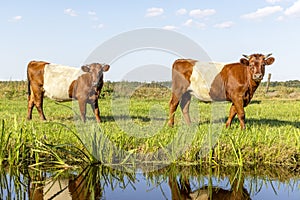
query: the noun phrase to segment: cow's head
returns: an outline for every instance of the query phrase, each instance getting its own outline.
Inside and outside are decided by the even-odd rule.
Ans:
[[[265,65],[271,65],[275,60],[275,58],[273,57],[269,57],[273,54],[262,55],[264,54],[253,54],[249,56],[245,55],[242,55],[246,58],[241,58],[240,61],[240,63],[250,68],[249,69],[252,78],[255,82],[259,82],[262,80],[265,73]]]
[[[97,86],[103,79],[103,72],[105,72],[109,70],[110,66],[107,64],[92,63],[92,64],[85,65],[80,68],[85,72],[87,72],[91,74],[92,80],[92,86]]]

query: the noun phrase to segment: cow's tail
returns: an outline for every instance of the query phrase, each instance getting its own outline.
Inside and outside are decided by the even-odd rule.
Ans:
[[[27,87],[28,101],[30,99],[31,93],[31,88],[30,84],[29,71],[28,73],[29,70],[28,69],[31,64],[31,62],[30,62],[27,67]]]
[[[27,93],[29,97],[31,94],[30,81],[28,78],[28,71],[27,74],[28,86],[27,84],[28,93]]]

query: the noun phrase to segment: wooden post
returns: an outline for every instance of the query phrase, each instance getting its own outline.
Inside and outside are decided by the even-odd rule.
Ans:
[[[266,88],[266,91],[265,92],[267,93],[269,89],[271,77],[271,72],[270,74],[269,72],[268,77]]]

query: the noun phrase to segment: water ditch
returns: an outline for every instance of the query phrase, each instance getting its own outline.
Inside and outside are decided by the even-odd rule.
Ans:
[[[29,199],[37,200],[52,199],[56,200],[79,199],[158,199],[211,199],[249,199],[273,199],[298,200],[300,196],[300,178],[298,169],[277,168],[266,166],[254,167],[248,168],[244,167],[216,167],[186,166],[171,165],[157,170],[150,170],[141,166],[129,172],[125,166],[119,168],[101,165],[75,169],[66,169],[43,171],[29,169],[21,170],[17,168],[2,168],[0,178],[0,193],[1,199],[6,200],[14,199],[18,200]]]

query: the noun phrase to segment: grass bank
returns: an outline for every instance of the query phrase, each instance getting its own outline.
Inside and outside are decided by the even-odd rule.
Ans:
[[[194,124],[190,127],[185,127],[179,108],[176,114],[176,124],[173,129],[166,126],[170,93],[168,84],[114,83],[109,83],[105,85],[99,102],[102,120],[101,124],[95,124],[91,112],[88,124],[83,124],[73,118],[78,112],[76,107],[77,102],[58,103],[45,98],[44,106],[47,122],[40,122],[36,109],[34,112],[32,121],[26,121],[26,114],[27,110],[26,81],[20,82],[0,82],[0,125],[1,129],[0,148],[0,165],[60,168],[67,168],[96,163],[135,165],[161,161],[177,163],[184,165],[197,164],[210,164],[228,166],[250,166],[264,165],[281,166],[296,170],[300,167],[300,101],[298,97],[300,88],[274,85],[269,88],[269,93],[265,93],[265,87],[260,87],[251,104],[246,108],[247,127],[246,131],[241,131],[238,120],[234,121],[231,128],[225,130],[224,125],[225,116],[221,116],[216,120],[217,128],[211,131],[213,126],[211,120],[217,112],[214,105],[194,101],[195,111]],[[227,115],[230,104],[226,103],[221,105]],[[213,145],[213,151],[210,151],[209,144]],[[275,91],[277,95],[269,95]]]

